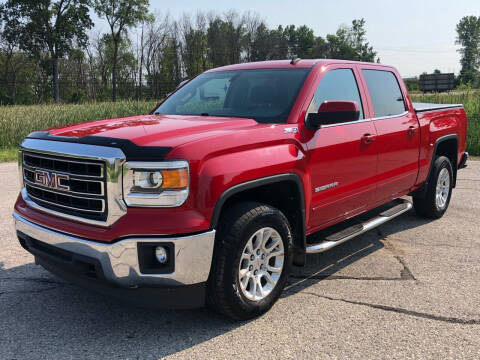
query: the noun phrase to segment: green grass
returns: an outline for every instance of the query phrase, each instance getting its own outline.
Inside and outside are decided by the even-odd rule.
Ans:
[[[0,161],[11,160],[14,152],[10,149],[16,149],[20,143],[30,132],[48,128],[96,120],[128,116],[148,113],[153,109],[156,103],[155,101],[146,102],[126,101],[112,103],[92,103],[77,105],[48,105],[26,106],[6,106],[0,107]]]
[[[122,101],[114,103],[92,103],[77,105],[49,105],[27,106],[6,106],[0,107],[0,162],[16,160],[16,149],[25,136],[31,132],[52,127],[61,126],[89,121],[149,113],[155,105],[156,101],[146,102]],[[471,155],[480,156],[480,92],[470,92],[447,94],[430,94],[426,95],[416,94],[412,95],[412,100],[416,102],[443,103],[462,103],[466,110],[469,124],[468,129],[467,150]]]
[[[412,101],[417,102],[448,104],[463,104],[467,115],[468,123],[467,150],[470,155],[480,156],[480,93],[477,91],[465,91],[467,92],[448,94],[449,93],[426,94],[427,95],[416,94],[412,95]]]
[[[16,161],[17,157],[17,149],[15,148],[9,148],[5,149],[0,149],[0,162],[3,162]]]

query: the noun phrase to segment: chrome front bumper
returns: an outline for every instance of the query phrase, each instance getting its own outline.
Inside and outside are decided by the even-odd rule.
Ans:
[[[95,259],[100,263],[106,281],[121,287],[130,287],[145,286],[149,287],[191,285],[207,281],[211,265],[215,234],[215,230],[194,235],[178,237],[166,237],[156,236],[141,238],[132,237],[111,244],[107,244],[91,241],[68,235],[38,225],[26,219],[15,212],[13,214],[16,230],[38,241],[72,253]],[[174,271],[166,274],[141,274],[137,248],[139,243],[152,243],[167,242],[174,244]]]

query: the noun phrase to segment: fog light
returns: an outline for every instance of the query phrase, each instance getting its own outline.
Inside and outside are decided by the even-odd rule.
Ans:
[[[156,258],[159,263],[164,264],[167,262],[168,258],[167,254],[167,250],[162,246],[157,246],[155,250],[155,254]]]

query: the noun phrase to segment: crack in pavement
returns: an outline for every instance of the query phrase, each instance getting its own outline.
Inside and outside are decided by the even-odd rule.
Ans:
[[[400,273],[400,275],[401,279],[406,280],[417,280],[407,265],[404,259],[398,254],[399,252],[389,240],[387,235],[384,234],[380,228],[377,228],[377,233],[382,239],[384,243],[384,247],[386,251],[390,252],[397,261],[401,264],[403,268]]]
[[[312,292],[302,291],[301,290],[300,294],[305,294],[310,295],[329,300],[334,301],[342,302],[355,305],[363,306],[375,309],[384,310],[384,311],[393,312],[419,318],[455,324],[466,325],[480,325],[480,319],[464,319],[431,314],[419,312],[402,308],[394,307],[385,305],[375,304],[364,302],[331,297],[330,296],[320,295]]]
[[[330,275],[310,275],[312,276],[304,275],[306,276],[298,275],[289,275],[289,279],[304,280],[345,280],[368,281],[399,281],[412,280],[417,281],[417,280],[407,265],[404,260],[398,253],[399,251],[394,248],[393,244],[390,243],[387,235],[383,234],[379,227],[377,229],[377,235],[380,236],[383,241],[385,250],[392,254],[393,257],[401,264],[402,268],[400,271],[400,276],[398,277],[375,276],[371,277],[366,276],[364,277],[353,276],[337,275],[332,274]]]
[[[405,262],[400,256],[396,255],[394,255],[394,257],[403,267],[403,268],[400,273],[401,279],[406,280],[417,280],[412,273],[408,267]]]

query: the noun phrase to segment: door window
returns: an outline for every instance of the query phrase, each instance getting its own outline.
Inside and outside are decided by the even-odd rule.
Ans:
[[[377,117],[392,116],[404,113],[406,109],[402,93],[395,75],[391,72],[378,70],[362,70],[363,74],[365,78],[373,105],[374,111],[374,116]]]
[[[317,112],[321,104],[326,101],[356,101],[360,110],[360,119],[364,119],[362,104],[358,88],[353,71],[350,69],[334,69],[326,73],[321,80],[308,109],[307,114]]]

